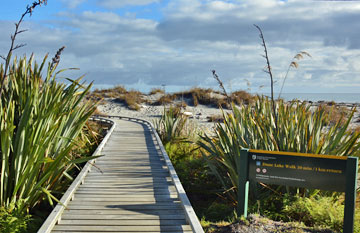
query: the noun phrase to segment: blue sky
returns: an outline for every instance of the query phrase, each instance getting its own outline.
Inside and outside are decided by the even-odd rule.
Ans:
[[[360,1],[272,0],[101,0],[48,0],[48,5],[36,9],[31,17],[26,17],[21,29],[30,29],[18,37],[18,43],[27,43],[26,47],[17,50],[15,54],[21,56],[34,52],[39,61],[47,52],[52,56],[62,45],[67,46],[61,57],[60,68],[79,67],[80,71],[66,73],[71,79],[84,74],[87,82],[94,81],[95,87],[108,87],[114,85],[124,85],[146,91],[164,84],[171,90],[181,90],[192,87],[218,87],[211,74],[211,70],[215,69],[229,90],[248,89],[254,92],[268,92],[270,84],[268,76],[262,71],[266,62],[261,56],[263,52],[254,23],[262,28],[267,44],[271,63],[276,83],[275,90],[279,91],[288,66],[295,54],[302,50],[311,54],[312,58],[305,57],[299,62],[299,69],[291,69],[283,92],[294,93],[359,93],[360,86]],[[14,30],[14,24],[31,1],[15,0],[10,1],[0,0],[2,6],[0,10],[0,54],[6,54],[10,44],[9,36]]]

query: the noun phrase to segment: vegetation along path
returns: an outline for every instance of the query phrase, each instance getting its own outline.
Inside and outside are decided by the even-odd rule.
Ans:
[[[96,168],[92,168],[85,178],[83,183],[77,188],[74,196],[63,212],[60,221],[53,227],[51,232],[203,232],[194,212],[190,204],[167,155],[152,125],[142,121],[115,119],[116,126],[102,152],[103,157],[96,159]]]

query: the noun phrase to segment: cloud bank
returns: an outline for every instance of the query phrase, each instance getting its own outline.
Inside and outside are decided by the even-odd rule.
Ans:
[[[16,52],[19,54],[35,52],[38,56],[49,52],[53,54],[62,44],[67,46],[62,57],[61,67],[79,67],[89,81],[94,80],[95,85],[135,85],[147,89],[164,84],[180,89],[195,86],[217,86],[210,72],[214,68],[230,90],[247,89],[250,81],[252,91],[257,91],[263,86],[262,92],[267,92],[270,85],[268,76],[262,70],[265,64],[259,33],[253,24],[257,24],[262,28],[268,48],[273,72],[277,82],[276,87],[278,91],[288,66],[295,54],[300,51],[306,51],[312,55],[311,59],[307,58],[299,62],[299,69],[290,71],[285,87],[285,92],[358,92],[360,83],[360,26],[357,22],[360,17],[360,2],[259,0],[224,1],[176,0],[160,6],[164,16],[161,20],[143,19],[132,15],[120,14],[109,9],[121,8],[126,5],[144,5],[161,2],[154,0],[120,1],[105,0],[97,2],[102,8],[75,13],[63,12],[54,20],[38,23],[30,21],[23,26],[30,30],[20,36],[18,43],[26,42],[28,46]],[[5,54],[13,24],[6,21],[1,21],[0,53]]]

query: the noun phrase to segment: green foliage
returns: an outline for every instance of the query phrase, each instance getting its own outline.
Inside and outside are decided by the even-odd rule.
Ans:
[[[284,206],[282,213],[285,215],[288,221],[298,221],[303,223],[308,226],[315,226],[332,229],[338,231],[342,230],[343,224],[344,206],[340,203],[338,199],[334,199],[333,197],[319,196],[309,198],[305,197],[296,197],[296,200]]]
[[[17,206],[22,206],[23,199],[17,202],[22,204],[17,204],[16,205],[13,203],[6,208],[4,207],[0,207],[0,232],[5,233],[17,233],[26,232],[27,230],[27,225],[28,223],[31,219],[31,215],[25,214],[22,212],[20,210]]]
[[[221,220],[225,217],[221,211],[216,215],[216,208],[210,208],[208,207],[218,199],[216,193],[220,190],[221,186],[210,172],[204,159],[201,154],[200,150],[196,143],[199,133],[197,125],[188,120],[178,112],[178,108],[171,108],[165,111],[161,119],[155,123],[157,129],[160,134],[166,150],[174,166],[184,188],[185,189],[190,200],[194,205],[195,210],[198,216],[208,216],[211,211],[212,215],[212,218],[219,218],[215,220]],[[221,206],[225,208],[226,204]]]
[[[309,106],[303,103],[295,102],[289,104],[282,101],[276,102],[276,110],[278,117],[278,128],[276,128],[274,116],[272,113],[272,103],[267,98],[259,97],[254,103],[236,108],[234,105],[232,114],[224,114],[224,124],[217,124],[215,131],[215,136],[203,136],[199,144],[207,153],[203,153],[204,157],[207,161],[210,168],[222,184],[225,191],[228,195],[229,200],[233,201],[234,205],[237,205],[238,170],[239,164],[239,156],[241,148],[258,149],[276,151],[282,151],[297,152],[319,154],[328,154],[342,156],[359,156],[359,133],[348,131],[348,127],[354,112],[349,115],[346,122],[342,123],[340,118],[334,125],[329,125],[329,115],[321,107],[311,111]],[[286,193],[300,193],[305,196],[318,191],[314,190],[299,189],[277,186],[273,187],[256,185],[251,197],[253,202],[262,195],[267,196],[276,194],[280,196]],[[259,189],[265,190],[266,194],[259,193]]]
[[[224,217],[233,215],[234,211],[231,205],[226,204],[228,203],[213,202],[207,209],[205,213],[206,213],[206,219],[211,221],[215,221],[224,220]]]
[[[32,56],[28,61],[24,58],[19,60],[15,59],[9,70],[9,76],[0,102],[1,140],[1,160],[0,205],[6,209],[17,204],[18,213],[24,213],[44,200],[48,200],[51,205],[57,200],[53,193],[61,193],[66,185],[72,181],[70,174],[75,167],[77,163],[81,163],[92,158],[82,158],[78,153],[70,153],[81,137],[87,137],[82,132],[84,125],[95,109],[94,103],[84,102],[84,98],[91,86],[85,88],[80,84],[80,80],[71,80],[69,85],[56,82],[56,76],[64,70],[55,73],[55,68],[44,70],[46,56],[39,67]],[[5,71],[0,67],[0,76]],[[42,80],[42,74],[46,76]]]
[[[187,117],[181,114],[180,113],[180,109],[178,108],[170,107],[167,111],[164,107],[164,113],[162,117],[158,120],[154,122],[154,125],[165,147],[168,143],[176,141],[182,141],[186,139],[183,136],[185,128],[185,125],[187,121]]]

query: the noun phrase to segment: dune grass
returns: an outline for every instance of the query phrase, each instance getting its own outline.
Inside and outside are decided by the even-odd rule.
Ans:
[[[160,94],[159,98],[152,103],[148,103],[156,106],[174,104],[175,102],[182,101],[188,105],[193,106],[204,105],[217,108],[225,108],[230,109],[231,107],[228,103],[226,97],[220,93],[220,92],[210,88],[203,88],[195,87],[188,90],[181,92],[169,93],[165,93],[161,88],[155,88],[150,91],[148,95]],[[135,90],[127,90],[122,86],[118,86],[108,89],[96,90],[87,95],[87,99],[97,100],[101,100],[107,98],[115,99],[114,100],[125,104],[129,109],[138,111],[140,109],[140,105],[148,102],[143,99],[144,94]],[[230,99],[237,105],[248,104],[254,101],[256,97],[245,91],[241,90],[231,93]]]

